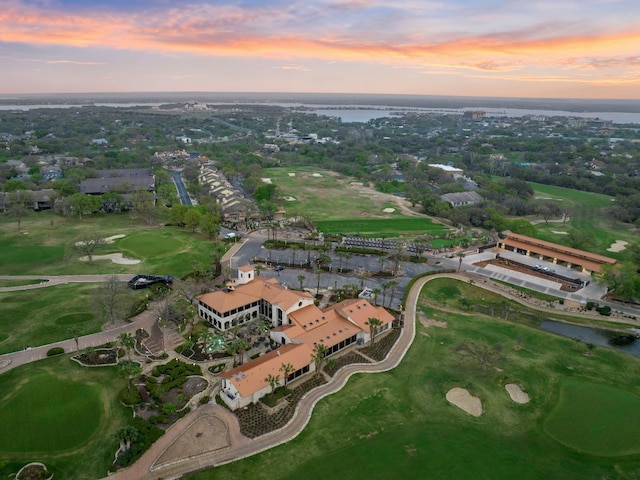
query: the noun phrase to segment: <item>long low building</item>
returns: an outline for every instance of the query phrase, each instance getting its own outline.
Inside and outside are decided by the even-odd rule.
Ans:
[[[498,246],[506,250],[511,251],[557,264],[570,268],[580,270],[584,273],[600,272],[603,265],[612,265],[616,263],[616,259],[569,247],[511,232],[505,232],[506,236],[498,242]]]
[[[355,344],[364,344],[372,339],[371,320],[375,318],[380,321],[373,334],[381,333],[391,328],[394,317],[382,307],[374,306],[365,299],[349,299],[325,309],[317,307],[311,294],[286,288],[275,279],[266,279],[256,275],[254,268],[249,265],[238,268],[238,278],[226,289],[197,296],[199,316],[213,324],[217,330],[226,331],[244,323],[259,319],[266,319],[271,323],[270,339],[280,347],[260,357],[223,374],[221,397],[232,410],[256,402],[270,391],[271,385],[266,380],[269,375],[282,378],[282,365],[290,363],[293,369],[286,379],[289,381],[314,370],[313,354],[322,346],[328,356]]]

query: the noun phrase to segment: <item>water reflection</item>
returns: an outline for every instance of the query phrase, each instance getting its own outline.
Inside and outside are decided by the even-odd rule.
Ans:
[[[640,342],[631,337],[627,338],[620,338],[619,332],[613,332],[595,328],[567,324],[550,320],[543,320],[540,325],[542,329],[551,332],[570,338],[576,338],[586,343],[591,343],[598,346],[603,346],[613,348],[640,358]]]

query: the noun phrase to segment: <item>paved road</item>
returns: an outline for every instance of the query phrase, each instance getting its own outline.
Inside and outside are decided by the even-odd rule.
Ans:
[[[182,205],[192,206],[192,202],[187,190],[182,180],[181,175],[181,171],[171,171],[171,175],[178,192]]]

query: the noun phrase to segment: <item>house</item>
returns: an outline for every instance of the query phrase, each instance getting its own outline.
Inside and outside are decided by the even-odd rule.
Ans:
[[[256,275],[254,267],[244,266],[238,269],[238,277],[228,289],[207,293],[197,297],[199,316],[213,324],[218,330],[226,331],[238,325],[260,318],[268,320],[271,325],[270,339],[278,348],[225,374],[221,397],[230,408],[234,409],[257,401],[269,392],[270,387],[264,379],[270,374],[276,375],[282,363],[291,363],[295,368],[292,378],[312,371],[313,352],[320,344],[326,348],[326,355],[331,355],[354,344],[363,344],[369,341],[373,335],[368,320],[376,317],[381,323],[375,334],[391,329],[394,317],[382,307],[373,306],[368,300],[360,298],[347,300],[322,310],[315,305],[313,296],[309,293],[287,289],[275,279],[266,279]]]
[[[145,168],[135,168],[133,169],[123,169],[101,170],[97,171],[98,178],[89,178],[81,182],[79,190],[83,193],[93,195],[100,195],[112,191],[127,190],[120,193],[132,192],[139,189],[155,192],[155,178],[151,169]]]
[[[463,175],[464,171],[463,170],[449,165],[439,164],[428,164],[428,166],[432,168],[436,168],[442,170],[447,173],[451,175]]]
[[[483,199],[477,192],[473,191],[465,191],[467,192],[450,193],[441,195],[440,199],[448,203],[453,207],[456,207],[473,205],[482,201]]]

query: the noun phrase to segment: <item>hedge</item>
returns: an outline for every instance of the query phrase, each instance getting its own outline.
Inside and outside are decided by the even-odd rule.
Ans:
[[[62,354],[65,352],[63,347],[53,347],[47,351],[47,357],[49,357]]]

